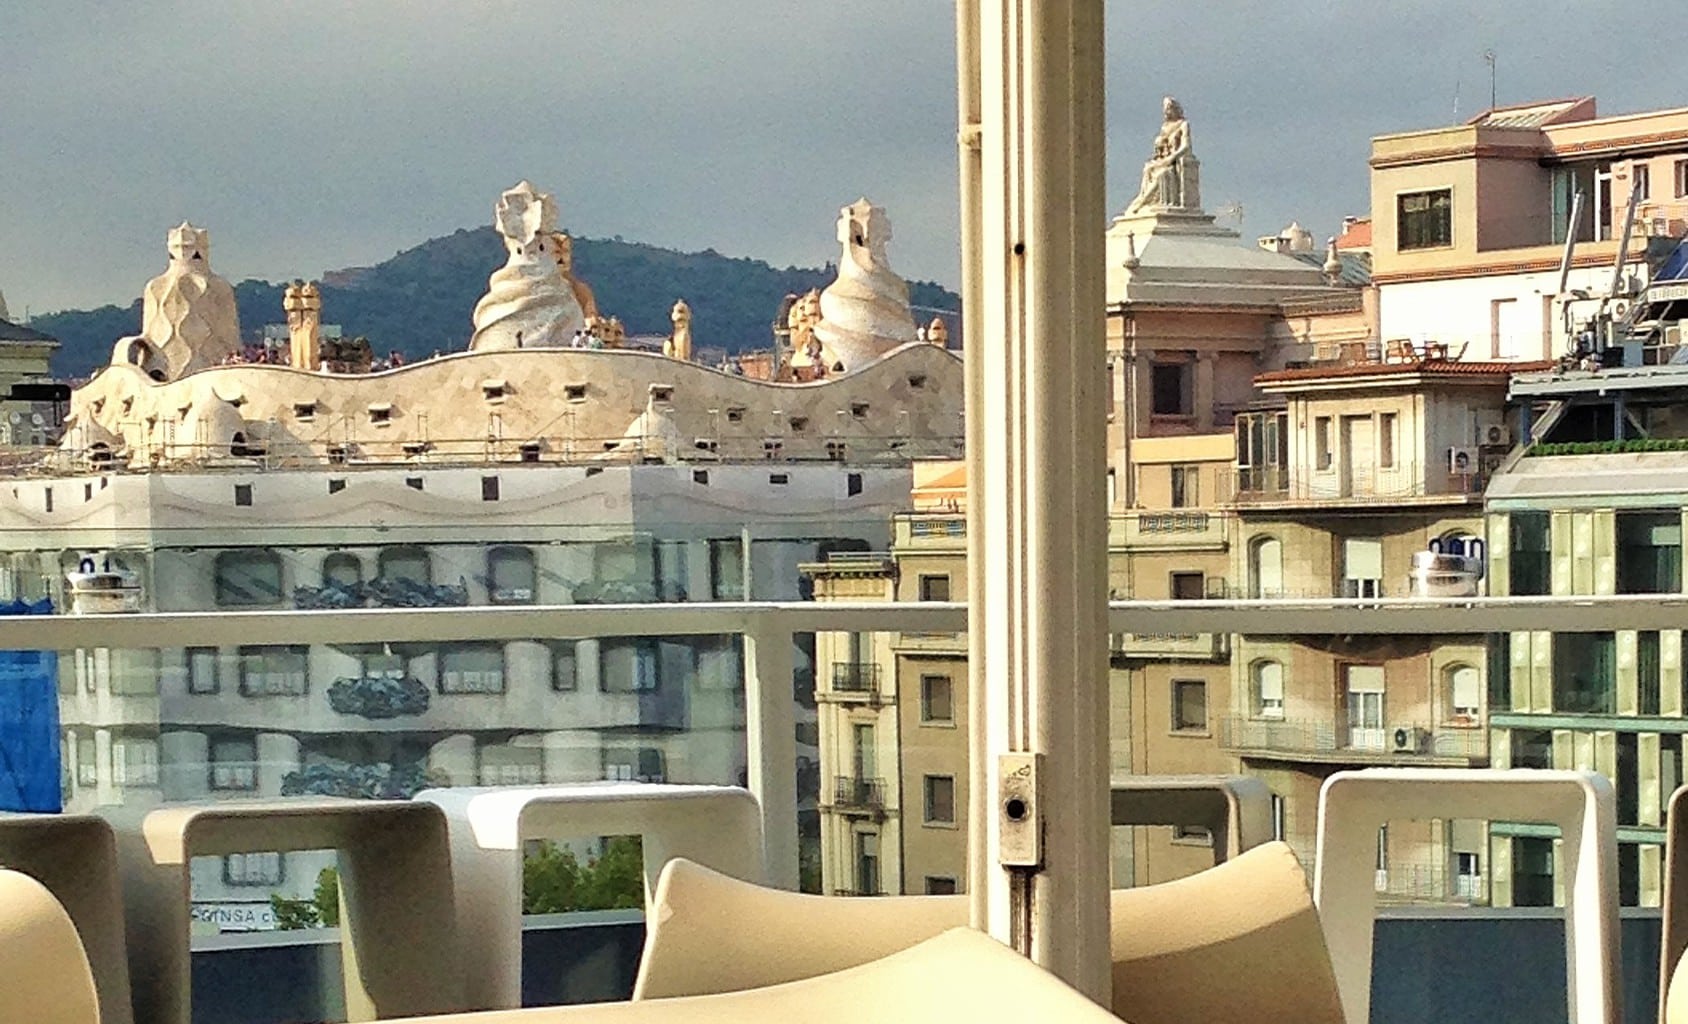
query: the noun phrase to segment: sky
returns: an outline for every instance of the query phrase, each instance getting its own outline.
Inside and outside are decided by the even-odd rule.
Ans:
[[[834,257],[837,208],[864,194],[886,207],[894,225],[891,264],[907,278],[958,281],[953,5],[945,0],[367,0],[268,2],[161,0],[0,0],[0,287],[14,315],[131,301],[164,264],[165,231],[185,218],[213,232],[213,268],[230,279],[315,277],[326,269],[375,263],[438,234],[488,223],[498,193],[524,177],[555,196],[572,232],[812,266]],[[1366,162],[1371,136],[1456,122],[1487,107],[1491,48],[1501,103],[1596,94],[1603,114],[1685,105],[1678,73],[1644,55],[1627,8],[1606,0],[1531,0],[1524,18],[1509,4],[1448,0],[1297,0],[1110,0],[1106,17],[1109,212],[1132,199],[1166,93],[1180,98],[1191,124],[1206,208],[1251,239],[1298,220],[1322,239],[1369,205]]]

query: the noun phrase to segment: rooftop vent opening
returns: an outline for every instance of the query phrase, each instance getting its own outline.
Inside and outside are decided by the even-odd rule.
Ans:
[[[717,439],[711,438],[697,438],[694,442],[695,448],[699,451],[713,454],[718,452],[719,448],[719,443]]]
[[[603,443],[603,450],[607,452],[615,451],[619,447],[621,442],[615,441],[607,441]]]
[[[308,422],[314,420],[317,410],[317,403],[313,402],[306,402],[302,403],[295,403],[293,406],[294,417],[299,421]]]
[[[329,478],[327,482],[327,493],[332,494],[339,493],[345,490],[347,486],[346,478],[340,477],[335,478]]]
[[[482,382],[481,386],[484,399],[488,402],[495,403],[503,402],[509,392],[508,384],[502,380],[488,380]]]
[[[790,430],[795,433],[800,433],[807,430],[809,423],[809,418],[805,416],[793,416],[788,420]]]
[[[856,419],[865,419],[869,411],[869,404],[865,402],[852,402],[850,405],[850,415]]]
[[[587,385],[584,383],[564,384],[564,396],[567,401],[577,403],[584,402],[587,397]]]
[[[541,443],[536,441],[525,442],[520,447],[521,461],[525,463],[538,463],[541,459]]]
[[[424,479],[419,476],[412,476],[405,479],[406,486],[417,491],[424,491]]]
[[[425,441],[412,441],[403,443],[402,449],[407,456],[415,457],[424,455],[432,449],[432,443]]]
[[[327,447],[327,454],[331,464],[344,464],[348,462],[349,456],[349,445],[343,444],[332,444]]]
[[[785,485],[789,484],[789,473],[770,473],[769,480],[770,485]]]
[[[692,479],[694,483],[705,486],[709,485],[709,471],[705,469],[698,469],[692,471]]]
[[[481,481],[481,497],[483,501],[500,501],[500,484],[499,477],[495,476],[482,476]]]
[[[392,406],[387,403],[376,403],[368,406],[369,422],[374,425],[383,425],[390,424],[392,419]]]
[[[910,388],[914,390],[924,390],[927,383],[927,376],[924,374],[909,374],[907,378],[907,382]]]
[[[664,384],[650,384],[649,393],[651,401],[657,403],[672,403],[675,386]]]
[[[826,442],[826,450],[827,458],[832,461],[842,461],[846,458],[847,448],[846,442],[835,439],[831,439]]]
[[[864,489],[864,481],[863,474],[857,472],[847,473],[846,486],[847,496],[856,496],[861,494]]]
[[[745,407],[739,407],[735,406],[727,408],[726,413],[727,419],[729,423],[742,423],[744,419],[746,411]]]
[[[253,489],[251,484],[236,484],[234,487],[234,504],[237,506],[251,506],[253,503]]]
[[[763,445],[764,453],[766,458],[771,459],[779,458],[783,451],[783,442],[775,438],[764,439]]]
[[[601,474],[603,471],[603,467],[594,466],[585,468],[584,476],[589,478]]]

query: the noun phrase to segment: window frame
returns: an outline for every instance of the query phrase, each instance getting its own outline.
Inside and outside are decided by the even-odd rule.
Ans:
[[[286,859],[283,853],[276,851],[241,851],[222,855],[222,867],[223,884],[232,888],[276,887],[284,884],[286,877]],[[261,878],[253,878],[248,872],[255,858],[274,857],[275,870],[272,876],[267,870]],[[238,877],[235,868],[236,857],[243,868]],[[268,862],[259,861],[266,866]]]
[[[1484,691],[1482,670],[1469,662],[1456,662],[1443,666],[1442,673],[1449,725],[1462,728],[1480,727],[1482,719],[1482,702]],[[1471,704],[1461,704],[1458,699],[1458,676],[1463,672],[1470,672],[1474,677]]]
[[[1209,735],[1211,727],[1207,696],[1208,683],[1205,679],[1175,679],[1169,681],[1170,710],[1169,719],[1170,733],[1177,735]],[[1201,704],[1201,724],[1186,724],[1184,695],[1195,688],[1199,688]]]
[[[508,692],[509,679],[508,666],[508,653],[502,643],[469,641],[441,645],[437,651],[438,674],[436,681],[436,690],[440,695],[467,696],[502,696]],[[464,667],[457,668],[458,682],[449,682],[448,658],[490,653],[496,656],[498,666],[496,688],[489,688],[482,679],[471,685],[463,682]],[[484,675],[487,669],[475,669],[479,674]]]
[[[956,828],[957,819],[955,775],[951,774],[935,773],[927,773],[922,776],[922,826]],[[941,810],[939,797],[945,783],[948,787],[948,817],[937,817],[937,812]]]
[[[242,645],[236,649],[238,669],[238,691],[242,697],[261,699],[303,697],[311,692],[311,680],[309,646],[300,644],[276,644],[272,645]],[[266,662],[271,656],[297,656],[300,680],[295,690],[292,683],[284,681],[282,689],[271,689],[271,678],[279,673]],[[257,677],[251,671],[259,658],[267,659],[263,668],[264,682],[256,685],[251,681]],[[279,671],[291,676],[294,670],[290,667]]]
[[[920,673],[920,721],[922,725],[955,726],[953,676],[948,673]],[[944,693],[943,705],[947,710],[941,717],[933,714],[932,684],[942,682]]]
[[[1150,417],[1191,418],[1194,414],[1192,363],[1185,361],[1151,362],[1150,377]],[[1162,379],[1164,373],[1176,373],[1177,402],[1175,409],[1162,409],[1162,398],[1170,394],[1169,382]]]
[[[286,575],[282,557],[273,548],[230,548],[219,552],[213,560],[213,578],[214,600],[218,607],[247,608],[277,607],[283,604],[287,596]],[[261,561],[265,571],[274,569],[275,595],[267,599],[261,593],[253,600],[251,595],[239,596],[238,590],[227,578],[238,562],[250,566],[256,566]]]
[[[486,553],[487,593],[489,603],[497,605],[537,604],[539,571],[536,555],[531,548],[520,545],[501,544],[489,547]],[[499,585],[501,570],[513,566],[517,567],[518,573],[525,570],[527,587],[503,587]]]
[[[1250,693],[1253,715],[1257,719],[1269,721],[1282,721],[1285,717],[1285,703],[1283,674],[1284,668],[1282,662],[1276,658],[1262,657],[1254,660],[1249,666]],[[1275,667],[1277,678],[1276,684],[1277,696],[1274,706],[1268,705],[1265,693],[1265,671],[1268,666]]]
[[[1456,242],[1451,185],[1396,192],[1394,205],[1396,252],[1414,252],[1453,248]],[[1425,200],[1424,210],[1407,210],[1408,203],[1420,199]],[[1438,197],[1443,197],[1443,201],[1438,204]]]
[[[918,600],[924,602],[949,602],[951,598],[951,576],[947,573],[920,573],[917,577],[917,588]],[[942,596],[932,596],[933,591],[939,585],[941,580]]]

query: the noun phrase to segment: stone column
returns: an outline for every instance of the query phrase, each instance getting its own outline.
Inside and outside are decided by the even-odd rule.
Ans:
[[[448,779],[447,786],[478,785],[476,744],[473,735],[455,734],[435,743],[429,752],[427,765],[430,773],[438,772]]]
[[[159,770],[161,791],[165,801],[187,801],[206,798],[209,794],[210,752],[208,735],[200,731],[174,731],[161,733],[159,740]]]
[[[283,781],[287,774],[300,770],[303,765],[301,743],[297,737],[283,733],[261,733],[256,737],[257,775],[257,794],[265,797],[280,796]]]

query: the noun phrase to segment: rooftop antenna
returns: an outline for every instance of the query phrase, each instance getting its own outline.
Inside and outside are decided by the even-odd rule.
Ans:
[[[1497,99],[1496,79],[1498,58],[1496,51],[1492,48],[1484,51],[1483,58],[1488,65],[1491,89],[1491,96],[1490,111],[1494,110],[1498,106]]]

